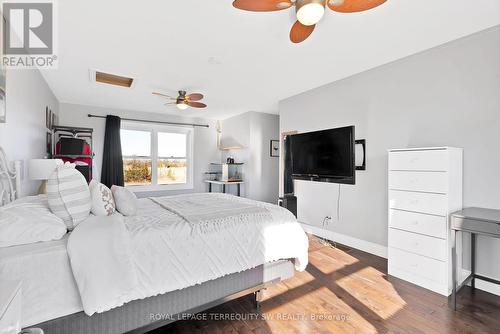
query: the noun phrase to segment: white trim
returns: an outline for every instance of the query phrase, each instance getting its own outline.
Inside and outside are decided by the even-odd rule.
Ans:
[[[327,230],[304,223],[301,222],[303,229],[307,232],[326,239],[366,252],[380,257],[387,258],[388,251],[386,246],[381,245],[367,241]]]

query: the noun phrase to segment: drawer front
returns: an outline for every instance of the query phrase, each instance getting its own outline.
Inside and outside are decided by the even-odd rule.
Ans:
[[[389,171],[389,189],[417,191],[426,192],[442,193],[444,194],[448,193],[448,172],[428,172],[406,171]]]
[[[391,228],[389,228],[388,245],[390,247],[396,248],[432,258],[438,260],[443,261],[447,261],[447,242],[446,240],[423,235]]]
[[[389,247],[388,251],[389,261],[389,274],[391,274],[391,268],[397,268],[405,272],[407,272],[417,277],[422,277],[428,280],[441,284],[446,285],[448,284],[447,268],[447,263],[401,250]]]
[[[424,150],[422,151],[397,151],[389,153],[389,170],[402,170],[425,171],[448,171],[448,150]]]
[[[398,229],[422,234],[443,239],[447,239],[447,222],[446,217],[417,213],[392,209],[389,212],[389,227],[397,228]]]
[[[447,216],[447,212],[448,200],[447,195],[442,194],[424,193],[404,191],[390,190],[389,193],[389,208],[431,214],[445,216]]]

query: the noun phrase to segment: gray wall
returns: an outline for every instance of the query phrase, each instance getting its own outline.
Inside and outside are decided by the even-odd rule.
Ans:
[[[270,140],[279,140],[279,119],[278,115],[255,112],[248,112],[227,119],[221,122],[222,126],[222,143],[228,140],[234,140],[243,145],[244,149],[227,151],[223,152],[223,159],[229,156],[233,157],[238,161],[245,163],[243,169],[245,184],[243,188],[243,192],[244,196],[253,199],[272,203],[276,203],[278,198],[279,170],[279,158],[275,157],[270,157]]]
[[[71,104],[61,103],[60,108],[60,125],[89,127],[94,129],[93,139],[94,137],[95,167],[94,179],[100,180],[100,174],[102,163],[102,156],[104,141],[105,120],[98,118],[91,118],[87,117],[88,114],[103,115],[114,115],[122,117],[166,121],[209,124],[210,128],[195,128],[194,133],[194,150],[193,183],[194,189],[188,190],[178,190],[150,192],[137,192],[138,197],[153,196],[172,195],[193,192],[206,192],[206,184],[202,181],[205,179],[204,172],[208,171],[210,162],[218,162],[220,159],[220,153],[217,148],[215,121],[203,119],[197,119],[177,117],[170,115],[113,109]]]
[[[6,152],[8,160],[21,160],[23,166],[22,185],[21,195],[28,195],[37,193],[40,181],[30,181],[27,171],[28,161],[34,158],[43,158],[46,154],[46,142],[45,109],[47,105],[53,112],[58,113],[59,103],[42,76],[38,70],[7,70],[6,77],[6,104],[7,114],[6,123],[0,123],[0,145]]]
[[[464,148],[464,205],[500,208],[500,26],[470,36],[287,99],[280,103],[280,131],[298,130],[302,132],[355,124],[357,139],[365,138],[367,142],[367,170],[357,172],[357,182],[355,186],[343,185],[340,190],[340,220],[336,221],[338,185],[303,182],[298,184],[299,208],[299,218],[318,227],[326,214],[335,218],[328,228],[336,232],[386,246],[387,240],[387,149],[393,148],[437,146],[454,146]],[[489,260],[492,254],[500,254],[500,240],[479,240],[479,272],[500,278],[500,264]]]

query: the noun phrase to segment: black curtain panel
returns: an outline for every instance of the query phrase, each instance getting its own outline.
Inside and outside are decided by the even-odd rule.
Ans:
[[[119,116],[107,115],[106,120],[104,144],[101,178],[101,183],[109,187],[113,185],[124,186],[123,160],[122,159],[121,140],[120,136],[121,120]]]

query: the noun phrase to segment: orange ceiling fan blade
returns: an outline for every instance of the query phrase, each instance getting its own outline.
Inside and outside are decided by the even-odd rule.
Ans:
[[[198,101],[204,98],[204,95],[199,93],[193,93],[188,95],[187,94],[186,99],[188,99],[190,101]]]
[[[292,28],[290,32],[290,40],[294,43],[300,43],[307,39],[312,33],[315,29],[315,25],[308,26],[302,25],[299,21],[295,21],[297,22],[292,26]]]
[[[348,13],[359,12],[369,10],[379,6],[386,2],[388,0],[328,0],[327,3],[329,8],[334,11],[344,13]]]
[[[206,104],[199,102],[194,102],[188,101],[185,103],[191,107],[198,108],[206,108],[207,106]]]
[[[291,0],[236,0],[232,3],[234,7],[242,10],[260,12],[277,11],[285,9],[290,8],[293,4]]]

